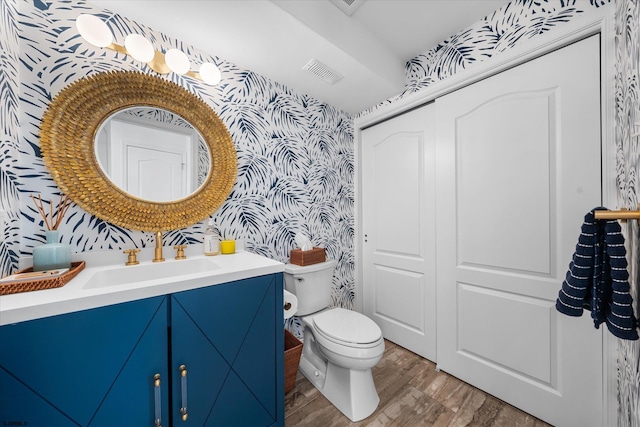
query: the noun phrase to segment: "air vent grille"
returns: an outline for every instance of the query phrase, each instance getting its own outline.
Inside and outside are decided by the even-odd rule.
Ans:
[[[315,75],[324,81],[330,84],[335,84],[345,77],[325,64],[315,59],[311,59],[302,69],[311,73]]]
[[[332,4],[333,4],[338,8],[345,14],[350,17],[366,0],[330,0]]]

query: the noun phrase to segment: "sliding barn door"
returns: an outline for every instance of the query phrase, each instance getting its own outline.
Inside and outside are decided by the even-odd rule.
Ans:
[[[435,228],[434,183],[435,171],[434,148],[434,105],[430,104],[362,131],[362,153],[363,177],[362,181],[363,249],[363,291],[364,313],[375,321],[381,327],[384,337],[428,359],[435,360],[436,303],[435,286]]]
[[[581,318],[566,317],[555,310],[555,301],[577,241],[584,214],[601,203],[600,81],[599,36],[593,36],[452,93],[437,100],[437,273],[438,279],[437,360],[440,368],[556,426],[602,426],[602,329],[595,330],[588,312]]]

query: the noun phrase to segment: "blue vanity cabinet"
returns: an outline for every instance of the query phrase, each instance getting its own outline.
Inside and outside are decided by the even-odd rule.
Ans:
[[[284,426],[284,376],[283,309],[282,272],[174,294],[171,297],[171,355],[173,410],[173,426]],[[186,407],[186,421],[182,421],[181,407]],[[181,376],[181,367],[186,370],[186,376]]]
[[[0,327],[0,425],[15,425],[35,427],[73,427],[154,426],[158,409],[162,426],[253,426],[284,426],[283,309],[282,272],[188,291],[19,323]],[[157,374],[161,383],[156,389],[154,378]],[[183,421],[182,407],[187,415]],[[158,390],[159,406],[155,401]]]
[[[75,427],[80,426],[153,425],[154,403],[154,374],[160,374],[161,382],[169,379],[166,353],[168,309],[168,298],[163,296],[45,318],[0,327],[0,425]],[[168,392],[161,395],[162,418],[168,419]]]

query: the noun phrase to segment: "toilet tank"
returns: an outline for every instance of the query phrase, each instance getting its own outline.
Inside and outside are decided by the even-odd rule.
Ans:
[[[286,264],[284,276],[286,290],[296,295],[298,302],[298,306],[296,315],[302,316],[316,312],[328,307],[331,302],[331,297],[332,281],[334,269],[337,262],[334,259],[326,262],[306,266],[302,266],[291,264]]]

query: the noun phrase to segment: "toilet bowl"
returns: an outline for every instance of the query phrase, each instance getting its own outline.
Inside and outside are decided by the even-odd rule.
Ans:
[[[371,369],[381,360],[384,350],[384,341],[381,330],[375,322],[360,313],[342,308],[329,308],[331,283],[335,261],[330,261],[305,267],[293,265],[285,265],[285,288],[296,295],[298,302],[298,314],[304,327],[304,345],[299,367],[302,373],[331,403],[352,421],[360,421],[373,413],[379,404],[379,399],[372,376]]]
[[[380,329],[372,320],[359,313],[341,308],[333,308],[322,311],[318,314],[308,316],[302,320],[307,328],[312,322],[314,336],[319,344],[320,351],[337,364],[348,369],[369,369],[376,365],[379,361],[384,350],[384,343]]]

